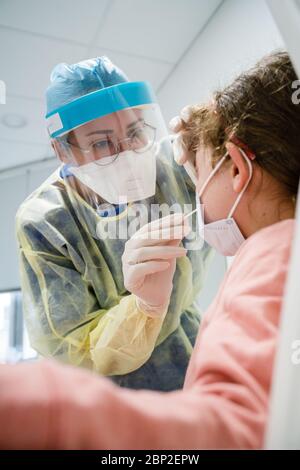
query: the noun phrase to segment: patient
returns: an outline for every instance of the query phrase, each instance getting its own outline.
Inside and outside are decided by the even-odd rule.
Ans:
[[[188,370],[183,390],[169,393],[123,390],[106,379],[97,377],[88,372],[46,361],[30,364],[0,367],[0,421],[6,425],[0,427],[0,448],[190,449],[209,448],[259,448],[263,446],[268,410],[273,365],[278,339],[280,314],[293,234],[295,203],[300,173],[300,108],[292,102],[292,82],[297,78],[287,54],[280,52],[266,57],[254,68],[238,77],[230,86],[217,93],[208,104],[191,108],[185,123],[177,119],[177,128],[190,156],[195,150],[198,185],[197,197],[204,206],[204,237],[223,254],[237,254],[214,300],[206,313]],[[216,227],[225,227],[219,222],[229,217],[234,228],[218,237]],[[164,227],[175,221],[164,219]]]

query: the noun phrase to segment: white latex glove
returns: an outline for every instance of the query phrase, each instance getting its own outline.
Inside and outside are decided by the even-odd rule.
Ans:
[[[123,266],[124,284],[127,290],[136,296],[137,305],[140,310],[151,316],[157,316],[164,315],[167,311],[170,300],[173,284],[173,278],[176,267],[176,259],[186,255],[187,250],[179,245],[181,241],[190,231],[190,227],[183,214],[175,214],[152,222],[142,227],[131,239],[126,242],[125,249],[122,259]]]
[[[188,150],[184,140],[185,134],[185,124],[189,121],[192,111],[194,107],[192,105],[188,105],[181,110],[180,115],[175,117],[170,121],[169,126],[170,130],[176,135],[173,142],[173,150],[175,162],[179,165],[183,165],[195,185],[197,184],[197,177],[195,167],[195,153]]]

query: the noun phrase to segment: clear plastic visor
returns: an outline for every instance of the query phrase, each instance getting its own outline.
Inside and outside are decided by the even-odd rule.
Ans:
[[[125,152],[132,151],[137,157],[152,148],[162,137],[167,135],[166,128],[160,113],[158,105],[153,104],[134,108],[130,108],[115,112],[87,123],[55,139],[55,148],[60,160],[71,168],[73,166],[81,166],[95,161],[99,166],[104,166],[112,164]]]

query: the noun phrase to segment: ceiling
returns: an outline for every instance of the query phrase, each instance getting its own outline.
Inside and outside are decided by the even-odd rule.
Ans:
[[[122,67],[131,80],[149,80],[157,91],[183,56],[222,0],[84,0],[25,0],[0,0],[0,78],[6,85],[6,104],[0,104],[0,171],[9,168],[33,161],[42,160],[52,155],[44,124],[44,92],[49,82],[49,78],[52,68],[59,62],[74,63],[84,59],[101,55],[106,55],[121,68]],[[7,127],[3,121],[13,121],[16,127]],[[18,127],[18,120],[25,121],[25,125]]]

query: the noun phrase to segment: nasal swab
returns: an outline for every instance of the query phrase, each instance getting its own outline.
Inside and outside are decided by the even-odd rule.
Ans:
[[[197,208],[195,209],[189,213],[184,216],[184,219],[186,219],[193,215],[193,214],[197,212],[198,209]]]

